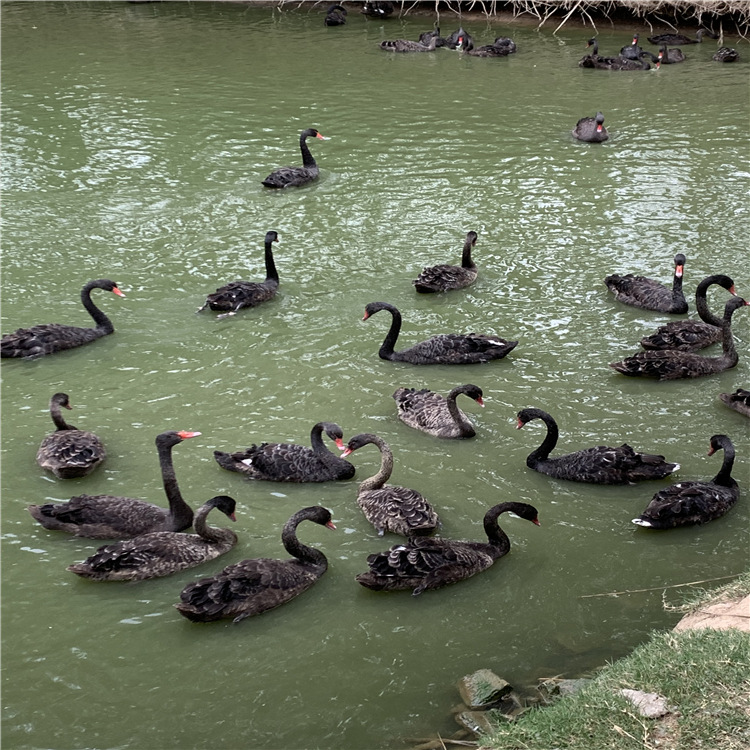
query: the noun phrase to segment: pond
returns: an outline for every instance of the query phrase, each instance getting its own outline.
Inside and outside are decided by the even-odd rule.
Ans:
[[[351,9],[345,27],[324,27],[324,6],[253,7],[231,3],[7,3],[3,3],[3,333],[45,321],[89,325],[78,292],[89,279],[113,278],[126,297],[95,291],[95,300],[113,321],[115,333],[84,347],[32,361],[2,361],[3,739],[6,747],[157,750],[221,746],[259,750],[384,750],[436,732],[452,734],[459,677],[488,667],[521,689],[551,675],[577,676],[619,657],[679,617],[663,608],[664,587],[728,576],[746,569],[749,536],[750,422],[718,401],[718,393],[750,386],[750,338],[746,308],[734,316],[739,366],[717,376],[665,383],[626,378],[608,368],[669,316],[624,306],[606,292],[604,276],[631,271],[670,283],[675,253],[686,253],[685,286],[693,318],[695,285],[712,272],[732,275],[739,294],[750,298],[747,137],[749,44],[727,38],[743,58],[733,66],[711,62],[715,41],[685,48],[686,62],[634,74],[578,68],[591,29],[463,19],[480,44],[512,35],[519,52],[504,59],[477,59],[446,50],[402,56],[378,48],[384,38],[415,38],[434,24],[427,14],[376,22]],[[322,419],[339,423],[346,437],[373,431],[389,442],[396,460],[391,482],[421,491],[438,508],[446,538],[483,539],[482,516],[495,503],[519,499],[538,508],[541,527],[502,515],[512,552],[479,577],[420,595],[369,592],[354,581],[370,555],[400,541],[395,535],[378,536],[356,505],[357,483],[377,472],[380,456],[371,445],[352,455],[358,473],[351,481],[301,485],[251,482],[216,465],[213,450],[234,451],[262,441],[308,443],[311,426]],[[165,429],[201,431],[173,452],[178,482],[191,507],[221,493],[236,498],[238,546],[222,558],[174,576],[135,583],[91,583],[65,570],[101,544],[44,529],[29,516],[26,505],[103,492],[165,503],[153,439]],[[722,459],[706,456],[711,434],[727,433],[738,448],[734,471],[744,495],[729,515],[704,526],[652,533],[630,523],[657,490],[674,480],[608,487],[556,480],[529,470],[524,459],[544,438],[539,421],[516,431],[516,413],[527,406],[550,411],[561,427],[557,453],[624,442],[681,463],[680,479],[713,478]],[[327,555],[330,570],[312,589],[283,607],[241,623],[190,624],[172,607],[185,584],[247,557],[284,557],[280,529],[295,510],[318,503],[332,510],[336,531],[305,523],[299,538]],[[387,312],[362,321],[366,303],[383,300],[402,310],[401,349],[436,333],[477,331],[519,341],[507,358],[486,364],[418,367],[377,358],[389,322]],[[446,392],[462,382],[481,386],[486,406],[460,401],[478,431],[470,441],[439,440],[400,423],[391,394],[400,385]],[[107,445],[108,460],[86,479],[58,480],[35,464],[37,445],[52,429],[47,403],[56,391],[70,393],[72,424],[96,432]],[[278,231],[275,255],[281,283],[276,299],[228,318],[197,309],[214,289],[234,279],[263,279],[263,237]],[[417,295],[411,282],[425,265],[459,262],[464,236],[476,230],[477,283],[443,295]],[[317,183],[284,191],[267,190],[260,182],[273,168],[299,162],[298,133],[312,126],[328,137],[310,144],[322,172]],[[579,143],[569,134],[577,119],[603,111],[611,138],[602,145]],[[616,54],[633,30],[606,27],[599,32],[600,54]],[[728,294],[713,286],[708,303],[719,310]],[[455,15],[441,15],[443,32],[459,27]]]

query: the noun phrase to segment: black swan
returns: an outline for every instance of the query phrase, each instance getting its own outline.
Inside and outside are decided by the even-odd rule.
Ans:
[[[655,58],[651,55],[655,62],[659,62],[662,64],[674,64],[682,62],[686,59],[685,54],[678,48],[668,49],[668,44],[662,44],[659,53]]]
[[[709,311],[706,297],[707,289],[714,284],[721,286],[735,296],[734,281],[726,275],[716,274],[706,278],[699,283],[696,290],[696,309],[702,321],[686,320],[674,321],[660,327],[652,334],[641,339],[641,345],[644,349],[653,350],[675,349],[692,352],[702,349],[710,345],[722,341],[722,320]]]
[[[619,70],[623,71],[636,70],[649,70],[651,66],[644,59],[633,60],[627,59],[620,56],[616,57],[601,57],[598,53],[598,44],[597,39],[593,38],[588,40],[587,47],[593,47],[591,54],[584,56],[579,62],[579,67],[610,70]]]
[[[463,288],[472,284],[477,278],[477,267],[471,258],[472,251],[477,242],[478,234],[474,231],[469,231],[465,238],[460,266],[444,264],[424,268],[417,278],[412,282],[418,293],[430,293],[443,292]]]
[[[719,398],[725,405],[743,415],[750,418],[750,390],[741,388],[737,388],[734,393],[720,393]]]
[[[269,481],[302,483],[309,482],[320,482],[351,479],[355,473],[355,466],[329,451],[321,436],[323,431],[333,440],[340,449],[344,449],[342,429],[338,424],[327,422],[319,422],[313,426],[310,437],[312,447],[288,443],[264,443],[252,446],[245,450],[232,453],[214,451],[214,456],[218,464],[225,469],[245,474],[249,478]]]
[[[641,47],[638,45],[639,37],[639,33],[634,33],[631,44],[622,47],[619,54],[623,58],[636,61],[640,60],[641,55],[643,51]]]
[[[604,115],[598,111],[595,117],[586,117],[579,119],[574,129],[571,131],[573,136],[579,140],[594,143],[601,143],[607,140],[609,136],[604,124]]]
[[[386,484],[391,475],[393,467],[393,455],[389,445],[379,436],[367,433],[354,436],[347,444],[342,455],[347,456],[365,445],[374,444],[379,449],[381,456],[381,465],[379,471],[373,476],[365,480],[359,485],[357,501],[366,518],[376,529],[379,535],[383,535],[385,531],[406,536],[430,534],[435,530],[439,522],[437,514],[430,504],[419,492],[405,487]]]
[[[439,438],[467,438],[474,437],[476,433],[473,425],[466,415],[457,406],[456,399],[459,394],[464,394],[477,402],[480,406],[484,406],[482,389],[472,383],[453,387],[447,398],[428,389],[399,388],[392,394],[396,402],[399,419],[409,426]]]
[[[236,623],[247,617],[253,616],[282,605],[306,591],[326,572],[328,565],[326,557],[318,550],[302,544],[297,537],[297,526],[303,521],[308,520],[332,529],[336,528],[331,519],[331,512],[320,506],[311,506],[296,512],[284,526],[281,537],[283,546],[293,558],[285,560],[264,558],[248,559],[228,566],[217,575],[189,583],[180,594],[181,602],[175,605],[180,614],[193,622],[208,622],[230,617]]]
[[[453,50],[458,49],[462,44],[466,44],[471,37],[461,26],[459,29],[451,33],[444,41],[444,46]]]
[[[659,529],[673,528],[679,526],[702,524],[720,517],[727,513],[739,498],[739,488],[736,482],[731,476],[735,455],[735,448],[727,435],[713,435],[710,441],[709,456],[720,450],[725,451],[721,469],[711,481],[689,481],[677,483],[656,493],[640,516],[632,520],[634,524],[645,527]]]
[[[666,44],[671,45],[680,45],[701,43],[704,34],[711,38],[718,38],[718,35],[705,29],[701,28],[696,31],[695,38],[690,38],[682,34],[670,33],[659,34],[648,38],[649,43],[656,45]]]
[[[395,545],[385,552],[369,555],[367,559],[369,570],[355,577],[362,586],[374,590],[382,591],[412,589],[412,595],[416,596],[429,589],[436,589],[468,578],[487,569],[511,550],[508,536],[498,524],[498,518],[504,512],[509,511],[539,526],[537,510],[533,506],[519,502],[505,502],[494,506],[484,515],[484,527],[488,542],[462,541],[440,538],[412,537],[404,544]]]
[[[36,325],[29,328],[22,328],[3,336],[0,342],[0,357],[14,357],[35,358],[86,344],[114,332],[114,328],[109,318],[91,301],[91,291],[96,288],[110,291],[119,296],[125,296],[118,288],[115,282],[105,279],[89,281],[81,290],[81,302],[96,324],[94,328],[79,327],[53,323]]]
[[[300,137],[300,150],[302,155],[303,167],[283,167],[269,174],[262,182],[265,187],[272,188],[285,188],[295,186],[300,186],[317,179],[319,175],[319,168],[307,145],[306,140],[310,135],[322,140],[328,139],[312,127],[301,132]]]
[[[440,28],[436,25],[432,31],[422,32],[419,36],[418,41],[424,45],[430,45],[431,39],[435,38],[436,42],[436,47],[441,47],[445,45],[445,40],[440,35]]]
[[[379,46],[383,50],[403,53],[414,52],[425,52],[434,51],[438,46],[439,37],[435,36],[431,36],[426,43],[404,39],[388,40],[382,41]]]
[[[617,300],[625,304],[643,309],[674,314],[685,314],[688,310],[688,304],[682,290],[684,266],[687,260],[681,252],[674,256],[674,275],[671,289],[650,278],[631,274],[622,275],[614,274],[606,277],[604,283]]]
[[[365,307],[364,321],[380,310],[388,310],[392,316],[391,326],[378,353],[381,359],[406,362],[417,365],[438,364],[463,364],[482,363],[505,357],[517,345],[518,341],[507,341],[497,336],[473,333],[463,334],[440,334],[397,353],[394,349],[401,328],[402,320],[400,312],[394,306],[384,302],[371,302]]]
[[[556,422],[547,412],[536,408],[528,408],[520,411],[517,416],[517,428],[521,429],[525,424],[534,419],[541,419],[547,425],[547,433],[541,445],[526,458],[528,468],[559,479],[606,485],[629,484],[646,480],[661,479],[680,469],[679,464],[666,462],[663,456],[638,453],[626,444],[617,447],[599,446],[587,448],[576,452],[550,458],[549,454],[556,446],[559,434]]]
[[[471,49],[466,49],[467,55],[479,57],[504,57],[516,52],[517,48],[515,42],[511,39],[507,37],[497,37],[492,44],[484,45],[477,48],[473,48],[473,40]]]
[[[739,58],[739,54],[735,49],[727,47],[721,47],[716,51],[712,57],[712,60],[725,63],[736,62]]]
[[[266,279],[262,282],[235,281],[219,288],[214,293],[209,294],[205,302],[197,311],[200,312],[208,307],[212,310],[225,312],[217,318],[235,315],[238,310],[248,307],[254,307],[272,298],[276,295],[279,285],[279,278],[273,256],[272,244],[280,239],[276,231],[268,231],[265,236],[265,257]]]
[[[739,360],[731,330],[731,317],[735,310],[750,303],[739,297],[733,297],[726,303],[722,329],[722,355],[717,357],[705,357],[695,353],[676,350],[650,350],[637,353],[618,362],[609,365],[618,372],[628,376],[639,376],[656,378],[660,381],[687,378],[695,378],[725,371],[736,366]]]
[[[237,536],[232,530],[208,526],[206,520],[208,514],[215,507],[235,522],[235,499],[224,495],[213,497],[196,511],[194,521],[195,534],[190,534],[168,531],[151,532],[109,545],[103,546],[81,563],[72,564],[66,569],[82,577],[97,581],[135,581],[167,576],[184,569],[194,567],[226,553],[237,543]]]
[[[190,527],[193,521],[193,511],[183,499],[178,487],[172,460],[172,447],[186,439],[200,436],[201,432],[169,431],[157,435],[156,442],[164,489],[170,507],[166,509],[134,498],[105,495],[78,495],[64,503],[27,506],[30,514],[47,529],[63,531],[80,537],[102,539],[130,538],[146,533],[157,531],[182,531]]]
[[[344,25],[346,22],[347,10],[341,5],[336,4],[330,6],[327,11],[324,21],[325,26],[337,26]]]
[[[361,12],[367,16],[378,18],[388,18],[394,11],[394,7],[393,3],[387,0],[370,0],[372,1],[365,2]]]
[[[106,451],[100,438],[92,432],[78,429],[66,423],[61,412],[62,407],[71,409],[68,393],[55,393],[50,400],[50,415],[56,427],[56,432],[49,434],[43,439],[36,456],[37,463],[44,469],[51,471],[57,477],[63,479],[87,476],[106,458]]]

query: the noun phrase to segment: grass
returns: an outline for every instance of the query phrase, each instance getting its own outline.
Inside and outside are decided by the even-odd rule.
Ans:
[[[750,633],[737,630],[700,629],[655,634],[629,656],[607,666],[579,693],[561,698],[550,706],[529,711],[515,722],[500,726],[479,745],[484,750],[684,750],[747,750],[750,746]],[[693,610],[708,604],[744,596],[750,593],[750,572],[718,590],[694,592],[680,609]],[[624,687],[665,696],[672,712],[659,719],[644,719],[619,692]]]

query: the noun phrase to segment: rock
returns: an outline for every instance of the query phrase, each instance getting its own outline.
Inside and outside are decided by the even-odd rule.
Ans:
[[[750,594],[743,599],[737,599],[719,602],[708,605],[691,614],[685,616],[675,627],[675,631],[699,628],[723,629],[734,628],[745,631],[750,631]]]
[[[463,701],[470,710],[481,709],[486,709],[500,703],[513,689],[511,685],[488,669],[481,669],[471,674],[463,677],[458,681],[458,689]]]
[[[638,710],[639,714],[646,718],[658,718],[671,712],[664,697],[654,693],[646,693],[638,690],[622,689],[619,693],[627,698]]]

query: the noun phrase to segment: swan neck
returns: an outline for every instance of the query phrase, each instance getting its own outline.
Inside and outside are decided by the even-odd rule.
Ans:
[[[218,543],[231,540],[236,535],[231,530],[209,526],[207,523],[207,517],[214,506],[210,505],[204,505],[196,511],[193,522],[194,530],[196,534],[209,543]]]
[[[723,486],[732,487],[735,483],[731,476],[735,457],[735,447],[729,443],[723,444],[724,455],[721,468],[712,481],[715,484]]]
[[[508,536],[498,524],[499,516],[507,509],[501,504],[489,512],[484,519],[484,529],[490,544],[493,548],[493,555],[500,557],[506,554],[510,549],[510,541]]]
[[[300,148],[304,167],[313,167],[317,166],[314,158],[312,155],[306,142],[307,138],[307,134],[300,135]]]
[[[62,414],[61,405],[55,401],[50,405],[50,414],[57,431],[63,431],[77,429],[67,424]]]
[[[463,248],[461,264],[462,268],[473,269],[476,265],[473,263],[471,255],[472,251],[472,243],[470,240],[466,240]]]
[[[267,280],[268,279],[278,282],[279,278],[273,255],[272,241],[265,241],[265,263]]]
[[[473,425],[465,417],[460,410],[457,404],[457,396],[463,392],[459,388],[455,388],[448,394],[447,401],[447,406],[450,416],[459,428],[462,434],[474,433]]]
[[[702,321],[717,328],[721,328],[723,324],[722,320],[709,309],[706,296],[708,287],[714,282],[706,284],[702,282],[697,286],[695,299],[697,312]]]
[[[395,346],[399,335],[402,323],[401,313],[398,310],[390,308],[383,308],[388,310],[391,314],[392,318],[391,324],[388,332],[380,348],[379,353],[380,358],[386,359],[390,359],[394,353]]]
[[[84,307],[91,316],[96,324],[97,329],[110,333],[114,333],[114,327],[107,315],[95,305],[91,298],[91,292],[94,286],[87,284],[81,292],[81,300]]]
[[[381,463],[379,471],[374,475],[360,483],[359,492],[369,491],[383,487],[390,477],[393,469],[393,454],[389,446],[380,438],[372,441],[379,449],[381,457]]]
[[[725,311],[722,323],[722,345],[723,359],[733,362],[732,366],[736,365],[739,360],[736,350],[734,339],[731,328],[731,320],[734,310],[731,308]]]
[[[327,559],[323,553],[318,550],[301,543],[298,538],[296,532],[298,524],[305,519],[291,519],[285,526],[282,532],[282,543],[287,552],[301,562],[307,564],[322,567],[324,571],[328,565]]]
[[[159,460],[162,476],[164,490],[168,500],[170,513],[175,523],[186,521],[185,527],[190,526],[193,520],[193,514],[192,510],[183,499],[178,486],[176,475],[174,470],[172,454],[172,446],[168,445],[159,445],[158,450]]]
[[[557,424],[550,415],[544,414],[539,416],[544,422],[547,428],[547,433],[541,445],[528,456],[527,461],[527,465],[532,466],[540,461],[547,459],[549,455],[556,445],[559,437],[559,432]]]

